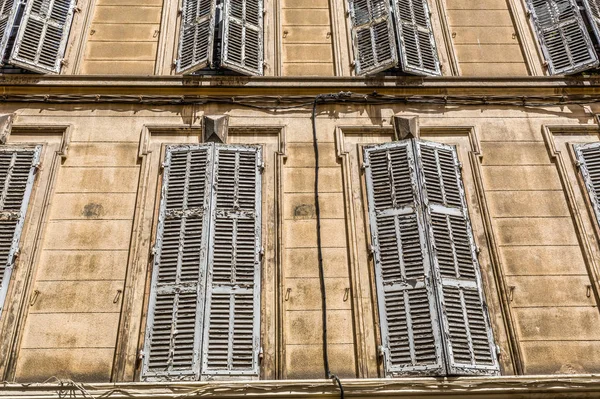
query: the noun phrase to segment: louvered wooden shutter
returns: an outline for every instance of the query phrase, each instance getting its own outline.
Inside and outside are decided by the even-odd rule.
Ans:
[[[226,67],[244,74],[251,75],[263,75],[263,0],[224,0],[224,6],[222,56],[222,65]]]
[[[385,371],[387,376],[410,374],[434,375],[443,373],[442,350],[434,292],[431,283],[431,275],[422,210],[419,196],[413,149],[410,139],[395,143],[366,147],[364,152],[369,211],[377,288],[382,341],[385,354]]]
[[[397,66],[398,62],[395,43],[392,18],[390,12],[389,0],[348,0],[349,8],[349,19],[351,28],[355,60],[355,70],[357,75],[372,74]]]
[[[594,142],[594,143],[574,145],[575,152],[582,175],[589,195],[590,201],[593,207],[598,223],[600,223],[600,203],[599,199],[600,193],[600,142]]]
[[[0,274],[0,314],[3,308],[16,256],[18,252],[21,233],[23,228],[26,213],[41,152],[41,146],[29,149],[0,148]]]
[[[146,332],[142,378],[146,380],[197,379],[199,375],[206,261],[206,249],[208,244],[212,162],[212,145],[196,145],[192,146],[171,146],[167,148],[154,259],[151,290]]]
[[[34,71],[45,73],[59,73],[67,42],[75,5],[75,0],[30,0],[27,4],[19,29],[9,63]]]
[[[4,59],[7,48],[9,42],[10,36],[15,24],[15,20],[17,13],[19,5],[19,1],[11,0],[0,0],[0,65]]]
[[[398,37],[399,52],[401,59],[401,67],[405,72],[420,75],[441,76],[441,71],[430,16],[429,8],[426,0],[393,0],[393,7],[396,23],[395,27]]]
[[[459,164],[455,148],[450,146],[416,140],[417,152],[417,160],[423,187],[422,192],[430,241],[430,253],[436,278],[436,286],[440,307],[449,374],[492,374],[499,371],[491,329],[483,294],[479,266],[466,204]]]
[[[256,147],[221,145],[215,144],[214,188],[212,210],[211,238],[209,248],[206,309],[204,335],[202,376],[207,378],[211,376],[258,375],[259,334],[260,328],[260,263],[261,241],[261,150]]]
[[[183,0],[178,52],[177,67],[177,73],[187,74],[203,68],[212,63],[212,58],[214,38],[215,12],[215,0]]]
[[[592,27],[596,39],[600,44],[600,0],[582,0],[584,7],[586,11]]]
[[[594,50],[590,37],[574,0],[526,0],[541,48],[548,65],[548,70],[551,75],[570,74],[582,71],[598,65],[598,58]]]

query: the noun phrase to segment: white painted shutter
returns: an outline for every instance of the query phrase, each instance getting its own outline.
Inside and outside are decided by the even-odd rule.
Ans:
[[[548,70],[551,75],[572,74],[594,67],[598,65],[598,58],[593,48],[593,44],[574,0],[525,0],[531,14],[532,22],[545,58],[548,64]]]
[[[224,0],[224,6],[222,56],[222,65],[238,72],[249,75],[263,75],[263,0]]]
[[[205,270],[209,228],[209,213],[212,176],[212,159],[213,149],[211,145],[168,146],[164,168],[162,191],[152,276],[152,281],[147,321],[142,378],[146,380],[195,380],[199,377],[204,295]]]
[[[214,37],[215,15],[215,0],[183,0],[181,21],[179,39],[177,66],[177,73],[187,74],[203,68],[212,63]]]
[[[29,0],[26,7],[19,29],[13,50],[8,63],[30,70],[43,73],[59,73],[62,61],[66,47],[74,10],[76,4],[75,0]]]
[[[595,142],[593,143],[574,145],[575,153],[589,196],[592,205],[598,222],[600,224],[600,203],[599,199],[600,191],[600,142]]]
[[[0,65],[4,59],[11,33],[14,27],[19,4],[19,0],[0,0]]]
[[[0,148],[0,272],[0,313],[2,312],[12,272],[19,249],[20,236],[23,229],[25,217],[31,194],[38,164],[40,159],[41,145],[31,149]]]
[[[482,289],[480,271],[462,183],[460,168],[455,147],[416,140],[417,156],[423,188],[422,192],[430,243],[430,255],[435,273],[438,298],[440,302],[441,317],[449,374],[459,375],[468,374],[494,374],[499,372],[492,332]]]
[[[215,144],[214,189],[212,201],[212,210],[211,237],[209,245],[206,310],[204,336],[202,377],[209,378],[216,376],[258,376],[258,366],[260,319],[261,205],[261,150],[257,147],[225,145]]]
[[[399,53],[401,58],[401,67],[405,72],[420,75],[441,76],[441,72],[431,20],[429,8],[426,0],[393,0],[393,8],[395,16],[396,25],[395,25],[398,38]]]
[[[388,377],[409,374],[435,375],[444,373],[442,349],[438,323],[435,296],[427,250],[427,242],[416,172],[413,148],[410,139],[399,142],[367,147],[364,152],[369,211],[377,290],[382,342],[385,355],[385,372]]]
[[[596,39],[600,44],[600,0],[582,0],[584,7],[586,11],[592,27]]]
[[[389,0],[348,0],[349,10],[349,20],[351,29],[355,60],[355,70],[357,75],[373,74],[394,67],[398,64],[392,18],[390,10]]]

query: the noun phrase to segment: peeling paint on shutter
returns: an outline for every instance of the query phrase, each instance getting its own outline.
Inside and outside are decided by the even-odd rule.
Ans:
[[[144,351],[145,355],[142,370],[142,378],[147,381],[166,380],[195,380],[199,377],[206,262],[206,249],[208,244],[213,147],[208,145],[167,146],[156,243]]]
[[[258,364],[260,321],[261,182],[261,150],[257,147],[215,144],[214,191],[212,201],[212,218],[207,280],[207,293],[203,353],[202,377],[209,379],[218,376],[233,376],[237,375],[258,376]]]
[[[352,41],[354,49],[355,63],[355,70],[357,75],[373,74],[397,66],[398,62],[396,51],[395,40],[390,9],[389,0],[348,0],[349,10],[349,21],[352,28]]]
[[[66,47],[75,6],[75,0],[32,0],[27,3],[12,53],[8,63],[41,73],[60,73],[61,63]]]
[[[599,199],[600,191],[600,142],[593,142],[595,143],[581,144],[574,145],[575,152],[583,178],[586,187],[589,195],[590,201],[593,207],[597,221],[600,225],[600,203]]]
[[[600,0],[582,0],[585,9],[588,15],[588,17],[591,23],[592,29],[597,40],[600,44]]]
[[[263,0],[224,0],[224,7],[222,57],[222,65],[226,67],[244,74],[251,75],[263,75]]]
[[[431,275],[421,203],[419,196],[413,148],[410,139],[399,142],[367,147],[364,152],[369,211],[375,269],[382,340],[385,356],[385,372],[388,377],[409,374],[434,375],[443,374],[442,351],[434,290],[431,283]]]
[[[0,65],[5,57],[7,48],[11,34],[15,25],[15,18],[16,18],[19,5],[19,0],[0,0]]]
[[[2,312],[12,272],[19,249],[19,243],[31,194],[42,147],[38,146],[30,149],[0,148],[0,272],[0,313]]]
[[[448,367],[448,373],[453,375],[476,374],[495,374],[499,372],[492,332],[482,289],[480,271],[461,178],[460,167],[454,147],[436,143],[416,141],[417,160],[422,188],[423,202],[426,207],[425,216],[429,234],[431,262],[435,277],[435,282],[441,315],[440,319],[443,329]]]
[[[545,58],[548,64],[548,70],[551,75],[572,74],[594,67],[598,65],[598,57],[593,49],[593,45],[577,6],[574,0],[525,0],[531,15],[532,22]]]
[[[405,72],[420,75],[441,76],[441,72],[431,20],[429,8],[426,0],[393,0],[393,4],[398,38],[399,53],[401,58],[401,67]]]
[[[181,21],[179,37],[178,56],[176,67],[177,73],[188,74],[203,68],[212,63],[213,44],[214,40],[215,12],[216,4],[215,0],[183,0]]]

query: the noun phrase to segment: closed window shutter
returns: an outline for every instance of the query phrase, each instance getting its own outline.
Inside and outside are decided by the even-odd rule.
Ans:
[[[19,1],[11,0],[0,0],[0,65],[4,59],[7,48],[9,41],[10,36],[15,24],[15,20],[19,4]]]
[[[32,190],[41,151],[41,146],[29,149],[22,149],[0,148],[0,279],[0,313],[3,308],[16,256],[19,250],[19,244],[29,200]]]
[[[215,144],[214,191],[212,201],[212,218],[207,279],[207,295],[204,336],[202,377],[214,376],[258,375],[259,334],[260,328],[260,274],[261,230],[261,150],[256,147],[221,145]]]
[[[398,62],[396,51],[395,40],[389,4],[389,0],[349,0],[349,20],[351,25],[352,39],[354,50],[356,75],[360,75],[376,73],[397,66]]]
[[[426,207],[426,217],[430,240],[432,265],[435,270],[437,294],[440,302],[441,318],[445,343],[449,374],[493,374],[499,371],[490,323],[482,289],[480,271],[465,199],[460,170],[455,147],[440,144],[417,141],[417,156],[423,187],[423,200]]]
[[[200,366],[201,331],[203,316],[204,288],[208,234],[213,148],[209,145],[168,146],[165,162],[152,279],[144,352],[145,354],[142,372],[143,380],[198,379]]]
[[[574,0],[526,0],[541,48],[548,65],[548,70],[551,75],[571,74],[591,68],[598,65],[598,58],[594,50],[590,37]]]
[[[600,224],[600,204],[599,200],[600,190],[600,142],[596,142],[594,143],[575,145],[575,152],[584,181],[586,187],[598,222]]]
[[[19,29],[9,63],[34,71],[44,73],[59,73],[67,42],[75,5],[75,0],[30,0],[27,4]]]
[[[434,375],[443,373],[442,352],[434,290],[432,286],[425,227],[418,187],[413,148],[410,139],[395,143],[366,147],[364,155],[369,211],[377,288],[382,342],[385,355],[385,371],[387,376],[410,374]]]
[[[396,29],[398,36],[399,53],[401,57],[401,67],[405,72],[420,75],[441,76],[441,71],[430,16],[429,8],[426,0],[393,0],[393,4],[396,23]]]
[[[180,29],[177,65],[177,73],[187,74],[203,68],[212,62],[213,45],[214,41],[215,9],[215,0],[183,0],[182,9],[182,16]]]
[[[224,6],[222,56],[222,65],[226,67],[244,74],[251,75],[263,75],[263,0],[224,0]]]

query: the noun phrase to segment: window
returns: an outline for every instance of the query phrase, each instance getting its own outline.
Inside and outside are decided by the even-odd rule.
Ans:
[[[12,272],[19,249],[20,236],[23,229],[25,218],[41,152],[41,145],[33,148],[22,148],[0,147],[0,154],[0,282],[0,313],[5,301]]]
[[[595,142],[593,143],[574,145],[575,154],[590,198],[597,220],[600,224],[600,205],[599,201],[600,185],[600,142]]]
[[[182,17],[181,22],[178,53],[176,67],[177,73],[192,73],[208,66],[212,68],[224,67],[246,75],[263,75],[263,7],[262,0],[183,0]]]
[[[593,37],[597,44],[600,42],[600,0],[526,0],[532,23],[548,68],[549,75],[571,74],[598,67],[599,63],[598,55],[594,48]],[[589,34],[590,29],[593,33]]]
[[[75,6],[75,0],[0,0],[0,52],[2,65],[8,64],[41,73],[58,73],[60,70]]]
[[[384,366],[386,376],[425,375],[495,374],[499,372],[495,346],[482,290],[480,272],[455,148],[441,144],[410,139],[397,142],[366,147],[364,152],[369,214],[373,249]]]
[[[258,369],[260,316],[261,208],[261,151],[258,147],[234,145],[206,144],[171,146],[167,147],[154,258],[142,371],[142,380],[193,380],[232,376],[258,377]]]
[[[440,76],[441,72],[432,28],[427,0],[349,0],[349,19],[351,28],[355,59],[354,64],[357,75],[371,74],[400,66],[403,71],[410,74]]]

